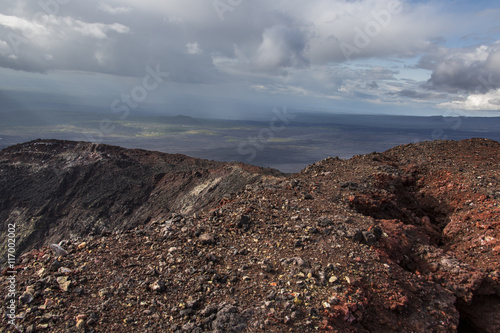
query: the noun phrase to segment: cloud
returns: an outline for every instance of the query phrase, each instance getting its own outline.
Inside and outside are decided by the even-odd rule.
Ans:
[[[69,23],[69,28],[81,33],[83,36],[87,36],[95,38],[102,39],[108,38],[108,32],[113,31],[122,34],[129,33],[129,28],[121,24],[116,23],[112,24],[94,23],[87,23],[76,20],[68,19],[70,20],[66,20],[66,23]]]
[[[456,93],[483,93],[500,88],[500,42],[497,42],[492,45],[483,45],[472,48],[464,48],[454,49],[440,48],[423,58],[420,63],[420,68],[432,69],[432,74],[426,85],[428,89],[444,91]]]
[[[62,33],[56,33],[62,30],[67,37],[72,32],[77,32],[84,36],[88,36],[100,39],[107,38],[108,31],[114,31],[120,33],[129,33],[129,28],[121,24],[116,23],[110,24],[85,22],[71,17],[61,17],[50,15],[46,15],[42,14],[37,16],[37,21],[32,22],[20,17],[12,16],[8,16],[0,14],[0,25],[11,29],[15,32],[20,34],[17,38],[26,40],[26,42],[37,43],[36,38],[45,37],[53,37],[62,36]]]
[[[481,45],[473,47],[457,48],[453,49],[440,47],[422,58],[418,67],[432,70],[431,78],[421,86],[429,91],[448,93],[448,102],[437,104],[438,108],[474,111],[500,111],[500,106],[498,102],[500,95],[500,40],[489,45]]]
[[[2,40],[0,40],[0,54],[3,55],[9,55],[11,54],[11,50],[7,42]]]
[[[424,4],[420,5],[412,5],[406,1],[372,1],[367,0],[350,2],[342,1],[318,1],[316,6],[307,7],[308,3],[304,3],[304,15],[311,26],[312,33],[307,55],[313,63],[343,62],[352,60],[391,56],[410,57],[429,49],[432,45],[432,40],[437,37],[446,24],[452,24],[445,18],[438,18],[439,14],[436,8]]]
[[[443,103],[437,105],[441,108],[448,109],[453,109],[475,111],[500,111],[500,89],[496,89],[484,94],[472,94],[460,100],[456,100],[451,102]]]
[[[372,94],[376,88],[377,94],[382,95],[393,88],[386,84],[387,81],[396,80],[394,76],[397,72],[378,67],[364,68],[352,68],[344,66],[332,66],[326,67],[318,65],[312,65],[308,67],[290,70],[287,76],[273,77],[260,77],[259,83],[252,86],[253,90],[279,95],[293,94],[303,96],[318,98],[336,99],[347,98],[354,98],[358,100],[368,99],[373,100],[374,98]],[[253,77],[246,76],[250,79]]]
[[[10,15],[4,15],[0,13],[0,25],[6,28],[10,28],[13,31],[17,32],[21,34],[27,38],[31,38],[42,33],[46,33],[46,29],[44,25],[35,23],[30,21],[23,18]]]
[[[255,53],[253,61],[256,68],[265,71],[272,71],[277,68],[296,67],[301,67],[306,66],[308,61],[303,55],[306,43],[305,37],[301,31],[293,28],[281,25],[276,25],[265,30],[262,35],[262,41]]]
[[[198,42],[195,42],[191,43],[187,43],[186,46],[186,52],[189,54],[200,54],[203,52]]]
[[[298,0],[272,2],[261,0],[242,3],[226,13],[224,21],[221,21],[211,1],[199,0],[171,1],[149,0],[114,0],[112,4],[89,0],[84,3],[72,2],[44,11],[37,2],[23,2],[16,5],[8,5],[0,18],[0,25],[5,28],[0,34],[14,32],[24,36],[27,31],[35,31],[35,36],[46,35],[43,44],[31,39],[22,45],[26,52],[37,51],[42,55],[48,52],[58,61],[48,62],[17,51],[19,68],[30,62],[26,70],[39,66],[45,69],[60,69],[57,64],[64,64],[64,69],[81,69],[80,57],[74,57],[74,50],[83,45],[96,51],[103,48],[99,40],[109,40],[105,48],[108,56],[116,65],[107,72],[125,75],[141,72],[146,62],[152,59],[165,59],[184,51],[199,54],[193,43],[189,49],[186,45],[194,40],[204,45],[204,53],[209,57],[232,59],[238,71],[273,73],[278,76],[287,75],[290,68],[300,68],[315,64],[341,63],[347,60],[339,44],[351,44],[360,51],[352,54],[352,59],[391,56],[412,56],[430,47],[429,36],[434,37],[449,22],[431,19],[437,16],[436,10],[426,5],[412,5],[396,0],[363,0],[354,2],[341,0],[311,0],[306,3]],[[359,49],[357,28],[369,36],[369,44]],[[83,66],[97,72],[102,72],[103,68],[98,61],[94,66]],[[121,59],[126,54],[130,55],[133,61]],[[134,64],[142,68],[126,69]],[[98,40],[90,41],[84,38],[94,38]],[[237,54],[233,45],[237,45]]]
[[[403,90],[396,92],[394,92],[390,93],[390,95],[410,98],[416,100],[428,100],[445,99],[449,96],[448,95],[443,93],[438,93],[426,91],[422,91],[407,89],[403,89]]]
[[[377,81],[373,81],[365,86],[367,87],[365,88],[372,89],[378,89],[379,87],[377,83],[375,82]]]
[[[129,7],[113,7],[108,4],[100,4],[98,8],[99,9],[107,13],[112,14],[123,14],[127,13],[131,11],[131,8]]]
[[[259,43],[255,44],[255,36],[247,35],[245,39],[237,41],[234,55],[225,54],[216,57],[219,65],[223,63],[231,67],[228,71],[237,72],[246,71],[250,72],[263,71],[280,76],[289,74],[291,68],[307,67],[312,64],[317,65],[341,64],[355,60],[388,57],[412,57],[433,48],[436,40],[442,40],[438,32],[451,23],[441,16],[439,20],[436,8],[424,5],[419,6],[404,4],[407,2],[388,0],[338,1],[316,0],[305,2],[296,0],[274,5],[270,2],[261,4],[263,8],[268,8],[270,13],[276,13],[274,19],[280,22],[265,27],[267,20],[262,18],[262,32]],[[257,13],[248,15],[254,17]],[[246,30],[240,26],[238,29]]]

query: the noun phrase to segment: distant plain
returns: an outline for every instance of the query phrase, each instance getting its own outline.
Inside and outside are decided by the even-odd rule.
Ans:
[[[351,115],[301,112],[300,110],[289,111],[290,117],[283,121],[270,114],[269,120],[255,121],[193,118],[187,116],[131,115],[123,119],[91,112],[41,110],[33,111],[0,111],[0,149],[14,144],[41,138],[86,141],[179,154],[220,161],[239,161],[255,165],[275,168],[284,172],[297,172],[308,165],[330,156],[344,158],[375,151],[380,152],[401,144],[440,139],[458,140],[476,137],[481,137],[500,141],[500,117],[429,117],[374,115]]]

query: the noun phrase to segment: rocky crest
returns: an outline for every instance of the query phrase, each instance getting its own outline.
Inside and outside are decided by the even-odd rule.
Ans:
[[[187,157],[73,142],[39,141],[8,148],[0,153],[2,223],[18,223],[19,244],[36,244],[38,248],[24,253],[17,264],[17,323],[19,331],[88,332],[140,331],[145,332],[404,332],[500,332],[500,169],[500,143],[491,140],[473,139],[458,142],[438,141],[399,146],[383,153],[374,153],[345,160],[329,158],[309,166],[301,172],[287,177],[271,170],[192,159]],[[15,331],[4,319],[0,327]],[[9,282],[2,276],[2,287],[5,291]],[[3,320],[8,310],[1,308]],[[58,245],[45,246],[63,239]]]
[[[178,154],[174,155],[140,150],[129,150],[119,147],[89,143],[52,140],[39,140],[6,148],[0,152],[0,220],[4,231],[8,223],[16,223],[18,240],[17,247],[18,252],[39,247],[45,244],[58,242],[64,239],[128,230],[153,221],[164,220],[173,212],[190,215],[217,204],[221,200],[243,190],[245,186],[268,177],[281,176],[278,171],[254,167],[238,163],[224,163],[197,159]],[[0,242],[0,263],[5,263],[6,242],[3,238]]]

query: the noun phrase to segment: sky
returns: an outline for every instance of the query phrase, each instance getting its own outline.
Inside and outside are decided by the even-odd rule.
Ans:
[[[54,0],[24,1],[0,0],[0,108],[49,108],[86,109],[106,113],[156,112],[170,115],[183,114],[212,118],[251,119],[269,113],[272,107],[285,105],[290,109],[338,113],[467,116],[500,116],[500,7],[497,1],[442,0],[438,1],[380,0],[117,0],[102,1]]]

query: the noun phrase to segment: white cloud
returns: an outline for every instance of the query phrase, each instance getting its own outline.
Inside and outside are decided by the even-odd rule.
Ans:
[[[61,17],[50,15],[43,15],[37,16],[41,23],[35,23],[20,17],[8,16],[0,14],[0,25],[19,31],[23,38],[32,40],[31,42],[36,43],[35,37],[44,36],[48,35],[52,37],[57,36],[59,31],[63,31],[66,36],[68,32],[75,31],[80,33],[84,36],[88,36],[100,39],[106,38],[109,31],[114,31],[120,33],[129,33],[129,28],[121,24],[116,23],[112,24],[96,23],[89,23],[70,17]]]
[[[484,94],[472,94],[468,96],[461,100],[444,103],[437,105],[441,108],[448,109],[453,109],[475,111],[500,111],[500,89],[496,89]]]
[[[40,24],[35,23],[23,18],[15,16],[4,15],[0,13],[0,25],[5,27],[10,28],[18,33],[22,34],[26,38],[33,38],[34,36],[47,33],[47,30],[45,26]]]
[[[308,63],[303,54],[306,42],[302,33],[295,29],[281,25],[277,25],[265,30],[262,35],[262,41],[255,53],[253,62],[257,68],[264,71],[272,71],[282,67],[301,67]]]
[[[100,23],[86,23],[76,20],[72,20],[70,30],[71,28],[80,33],[84,36],[87,36],[99,39],[104,39],[108,37],[108,31],[114,31],[120,33],[125,33],[130,32],[128,28],[120,24],[113,24],[109,25]]]
[[[176,16],[165,16],[163,20],[165,21],[163,22],[168,22],[174,24],[179,24],[185,21],[181,18]]]
[[[6,41],[0,40],[0,55],[9,55],[13,52],[12,51],[9,45]]]
[[[200,46],[198,42],[194,42],[192,43],[187,43],[186,46],[186,52],[189,54],[199,54],[203,53],[202,48],[201,50]]]
[[[124,14],[130,12],[132,9],[129,7],[113,7],[108,4],[100,4],[98,8],[103,11],[112,14]]]
[[[106,64],[105,58],[105,54],[100,50],[96,50],[94,54],[94,57],[98,64],[102,66]]]

